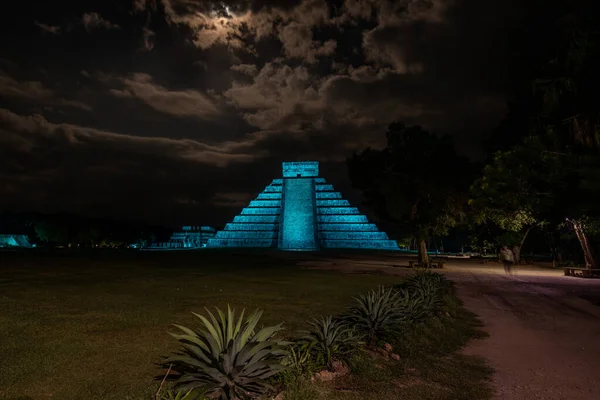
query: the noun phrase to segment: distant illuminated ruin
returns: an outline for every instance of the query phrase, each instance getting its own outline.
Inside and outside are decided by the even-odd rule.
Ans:
[[[363,215],[337,192],[324,179],[319,177],[319,162],[283,162],[282,178],[274,179],[270,185],[221,231],[217,232],[216,236],[208,240],[207,247],[251,247],[274,248],[292,251],[313,251],[333,248],[399,250],[397,243],[391,240]]]
[[[208,240],[214,237],[216,232],[214,228],[206,226],[183,226],[181,230],[182,231],[174,232],[168,242],[159,242],[153,243],[147,248],[150,250],[167,250],[190,249],[197,249],[205,247]]]
[[[30,248],[35,246],[30,243],[27,235],[17,234],[0,234],[0,247],[19,248]]]

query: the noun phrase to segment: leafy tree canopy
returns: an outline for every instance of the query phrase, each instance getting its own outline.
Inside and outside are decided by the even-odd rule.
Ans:
[[[389,126],[387,133],[387,146],[381,150],[369,148],[348,158],[347,164],[350,178],[354,186],[362,191],[367,205],[380,219],[393,223],[397,233],[409,233],[415,236],[421,241],[420,252],[421,259],[426,258],[423,246],[426,239],[432,235],[446,235],[463,215],[469,185],[472,180],[472,166],[466,158],[457,155],[452,138],[447,136],[438,137],[417,126],[408,127],[401,123],[394,123]]]

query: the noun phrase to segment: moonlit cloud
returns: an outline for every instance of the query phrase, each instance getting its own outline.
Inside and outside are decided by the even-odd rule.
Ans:
[[[60,32],[60,27],[35,21],[35,24],[42,32],[54,35],[58,35]]]
[[[0,71],[0,96],[20,98],[33,102],[39,102],[59,106],[71,107],[87,111],[93,110],[90,106],[80,101],[70,100],[57,96],[54,91],[47,87],[42,82],[36,81],[19,81],[7,75]]]
[[[39,2],[15,17],[15,35],[0,37],[3,53],[0,62],[0,166],[4,167],[0,190],[0,204],[26,204],[44,209],[44,204],[84,211],[109,203],[125,215],[140,215],[151,220],[186,222],[192,215],[200,223],[211,221],[224,222],[274,175],[283,160],[315,159],[327,163],[342,190],[348,186],[343,162],[354,150],[383,144],[388,123],[395,121],[421,125],[434,132],[454,135],[460,150],[474,157],[481,153],[482,134],[498,123],[527,53],[520,49],[521,43],[504,44],[522,28],[523,4],[516,0],[493,0],[482,2],[467,0],[345,0],[332,3],[325,0],[135,0],[125,3],[109,0],[95,7],[82,3],[77,7]]]
[[[129,77],[120,79],[124,86],[124,89],[111,89],[111,93],[118,97],[129,98],[136,98],[142,101],[155,110],[176,116],[188,116],[200,118],[211,118],[219,115],[219,111],[213,100],[209,96],[198,91],[190,89],[184,90],[169,90],[164,87],[154,83],[150,75],[141,73],[136,73]]]

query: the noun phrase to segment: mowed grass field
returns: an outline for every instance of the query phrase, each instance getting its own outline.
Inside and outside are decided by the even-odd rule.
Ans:
[[[204,313],[204,307],[231,307],[264,310],[262,322],[266,324],[285,323],[287,335],[305,327],[308,318],[341,312],[356,294],[375,288],[381,284],[398,284],[403,278],[390,276],[343,273],[302,268],[295,265],[294,259],[266,253],[232,253],[216,251],[170,252],[90,251],[86,252],[0,252],[0,400],[35,399],[100,399],[104,400],[149,399],[160,383],[152,379],[162,372],[154,363],[178,348],[177,343],[166,331],[176,331],[170,325],[174,323],[197,328],[199,321],[190,312]]]

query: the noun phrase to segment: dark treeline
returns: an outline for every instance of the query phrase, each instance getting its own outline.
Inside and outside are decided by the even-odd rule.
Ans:
[[[427,262],[426,249],[439,249],[443,240],[454,251],[465,245],[478,252],[494,251],[501,245],[511,246],[518,261],[522,249],[550,254],[559,262],[566,256],[596,268],[595,254],[599,244],[600,222],[600,82],[600,33],[595,20],[594,1],[567,3],[549,2],[528,17],[535,30],[522,32],[515,47],[515,57],[524,61],[521,69],[515,70],[507,116],[489,136],[485,161],[480,166],[469,162],[456,153],[451,138],[435,136],[417,126],[409,127],[399,123],[390,124],[387,134],[387,146],[382,150],[366,149],[348,159],[349,174],[354,186],[363,192],[366,205],[377,218],[388,225],[388,229],[400,241],[418,248],[421,261]]]
[[[55,247],[59,246],[70,247],[87,247],[122,248],[134,245],[141,246],[153,241],[167,240],[173,230],[165,227],[151,226],[142,223],[110,218],[90,218],[68,213],[59,213],[55,214],[2,212],[0,216],[0,233],[9,234],[26,234],[30,241],[38,246]]]

